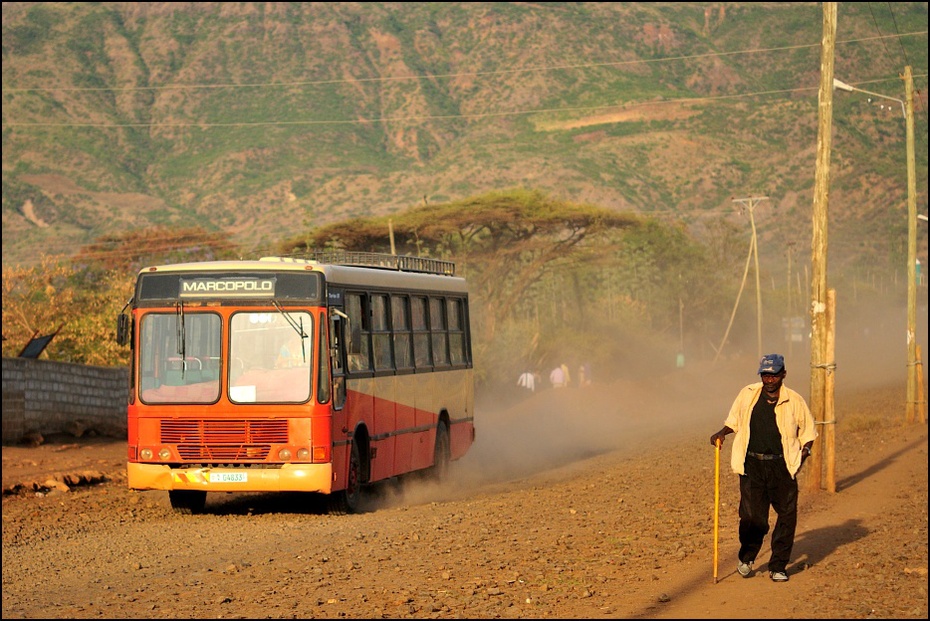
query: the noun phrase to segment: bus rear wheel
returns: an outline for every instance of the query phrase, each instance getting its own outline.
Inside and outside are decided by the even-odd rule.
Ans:
[[[169,500],[172,507],[176,513],[189,515],[202,513],[204,509],[207,491],[185,490],[169,490]]]
[[[440,421],[437,426],[435,445],[434,464],[431,470],[431,474],[433,479],[438,482],[442,482],[446,480],[450,469],[451,457],[451,450],[450,437],[448,427],[445,421]]]

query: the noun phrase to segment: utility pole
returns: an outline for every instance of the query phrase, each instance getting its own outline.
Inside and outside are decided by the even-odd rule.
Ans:
[[[389,218],[388,225],[389,230],[390,246],[392,255],[396,255],[395,240],[392,219]]]
[[[821,53],[821,77],[818,99],[818,134],[812,221],[811,333],[811,378],[810,405],[815,424],[823,425],[826,418],[826,378],[828,367],[833,368],[833,361],[827,361],[827,266],[827,223],[832,135],[832,105],[837,7],[837,2],[824,2]],[[820,491],[822,478],[822,448],[824,444],[821,433],[815,442],[810,461],[808,484],[809,491]]]
[[[917,356],[916,329],[916,308],[917,304],[916,283],[916,253],[917,223],[915,153],[914,138],[913,78],[910,66],[906,66],[903,78],[905,82],[905,104],[908,194],[908,220],[907,311],[907,341],[908,351],[906,401],[906,423],[913,423],[915,419],[915,409],[918,400],[917,379],[919,368]]]
[[[905,100],[858,88],[834,79],[834,87],[846,91],[857,91],[881,98],[892,100],[900,103],[906,124],[906,143],[908,227],[907,247],[908,251],[906,271],[907,303],[907,326],[906,337],[907,349],[905,422],[910,423],[914,422],[915,408],[918,402],[917,379],[919,373],[916,340],[916,251],[917,225],[915,153],[914,138],[913,81],[911,67],[906,65],[903,77],[905,84]]]
[[[762,354],[762,312],[758,251],[757,234],[754,219],[754,207],[760,202],[769,198],[762,195],[762,197],[752,197],[740,199],[733,199],[733,201],[747,206],[749,212],[752,232],[752,247],[753,251],[756,283],[757,315],[757,355],[761,360]]]
[[[787,242],[787,286],[786,290],[787,298],[788,339],[788,357],[791,358],[793,351],[794,329],[792,299],[792,284],[791,280],[792,272],[792,263],[795,241]]]

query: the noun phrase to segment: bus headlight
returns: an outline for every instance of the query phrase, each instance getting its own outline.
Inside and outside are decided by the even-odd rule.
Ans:
[[[297,461],[308,461],[310,457],[310,450],[306,448],[302,448],[297,451]]]
[[[279,450],[278,455],[279,460],[284,461],[290,461],[292,456],[291,450],[287,448],[283,448]]]
[[[141,449],[139,454],[141,460],[147,461],[153,459],[153,453],[152,449],[148,448]]]
[[[171,453],[169,449],[167,448],[161,448],[158,454],[160,460],[164,461],[168,461],[171,457]]]

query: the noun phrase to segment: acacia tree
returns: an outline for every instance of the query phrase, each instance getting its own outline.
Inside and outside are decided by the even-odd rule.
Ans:
[[[279,248],[283,254],[298,254],[313,248],[336,248],[355,251],[389,251],[391,242],[388,231],[393,229],[394,245],[399,253],[455,259],[468,278],[473,292],[484,307],[484,338],[494,339],[499,321],[510,316],[516,305],[533,285],[542,280],[557,261],[570,259],[581,247],[590,246],[608,232],[639,225],[640,220],[637,216],[610,211],[597,207],[554,200],[537,191],[512,190],[492,193],[445,204],[419,206],[392,217],[360,218],[319,228],[303,238],[287,241]]]
[[[16,356],[35,333],[48,334],[67,324],[74,311],[75,290],[70,281],[75,272],[63,258],[45,255],[37,266],[2,267],[2,298],[3,354],[6,358]],[[67,331],[63,330],[56,337],[56,347],[67,335]]]
[[[72,260],[73,264],[100,271],[113,271],[134,272],[146,265],[234,258],[239,250],[224,234],[206,231],[199,227],[176,229],[165,227],[154,228],[137,229],[122,233],[102,236],[82,248]]]
[[[679,303],[700,311],[700,321],[713,320],[713,308],[723,289],[716,275],[726,268],[681,229],[631,215],[551,199],[537,192],[515,191],[488,194],[451,203],[417,207],[390,217],[355,219],[314,230],[278,246],[279,254],[298,255],[311,249],[391,252],[391,235],[398,253],[454,260],[469,282],[473,300],[472,322],[479,380],[501,381],[509,377],[515,366],[547,364],[570,348],[594,363],[608,363],[626,356],[641,364],[641,351],[664,346],[659,340],[677,337]],[[131,295],[136,270],[143,265],[181,260],[197,261],[235,256],[236,250],[201,232],[160,232],[149,240],[139,232],[102,239],[69,262],[47,257],[38,268],[4,268],[3,276],[4,355],[15,355],[36,329],[48,334],[64,322],[65,326],[49,350],[55,359],[102,365],[126,364],[128,351],[113,344],[115,317]]]
[[[209,260],[234,257],[238,249],[220,234],[206,232],[199,228],[175,230],[161,228],[98,238],[71,258],[44,256],[36,267],[3,267],[2,317],[4,334],[3,356],[16,356],[34,333],[48,334],[62,328],[43,355],[56,360],[102,366],[120,366],[128,364],[128,350],[115,344],[116,317],[132,295],[137,270],[146,264]]]

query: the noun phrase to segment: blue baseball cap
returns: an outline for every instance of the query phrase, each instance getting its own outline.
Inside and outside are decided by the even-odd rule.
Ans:
[[[761,358],[758,373],[761,374],[777,374],[781,372],[785,369],[784,358],[781,354],[767,354]]]

